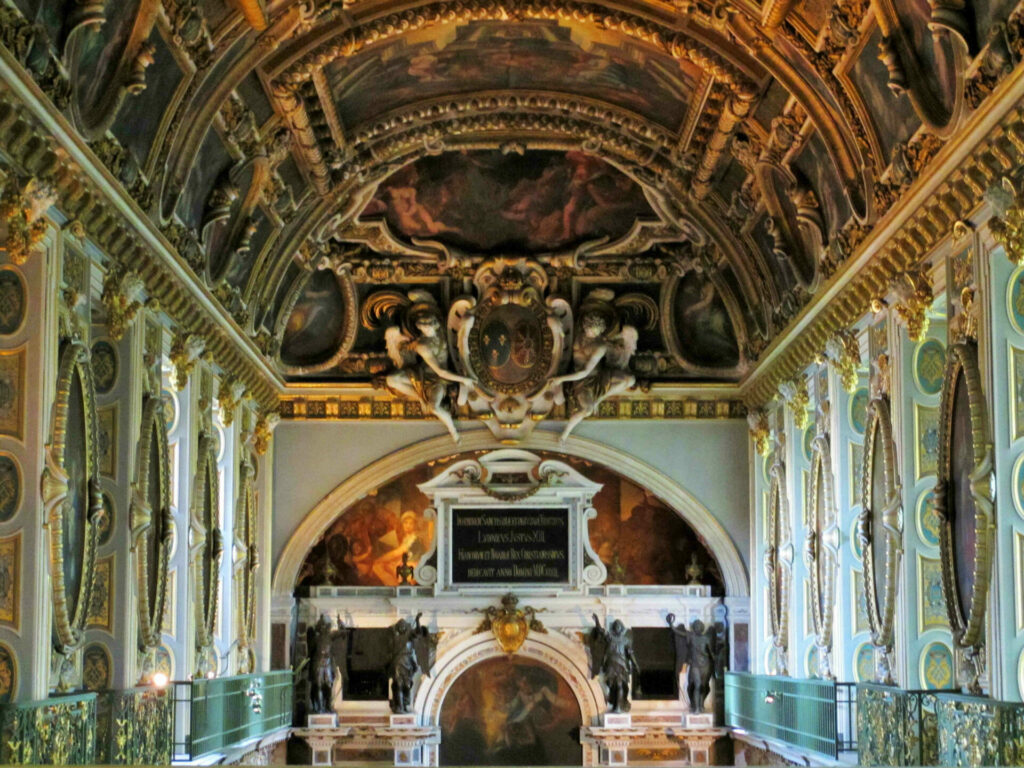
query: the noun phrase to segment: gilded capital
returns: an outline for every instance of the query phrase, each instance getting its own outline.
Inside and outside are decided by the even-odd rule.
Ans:
[[[854,331],[842,330],[836,332],[825,344],[825,357],[831,365],[844,389],[851,394],[857,389],[857,369],[860,365],[860,344]]]
[[[747,418],[750,434],[757,452],[762,457],[767,455],[769,449],[770,429],[768,419],[766,413],[760,409],[755,409],[748,412]]]
[[[110,270],[104,281],[101,300],[107,312],[107,327],[112,340],[119,341],[134,320],[138,312],[144,305],[142,299],[144,284],[140,277],[133,272],[122,272],[118,270]]]
[[[914,342],[920,342],[925,336],[929,327],[929,319],[927,313],[934,300],[934,294],[927,274],[922,270],[914,270],[903,273],[904,283],[897,287],[897,293],[901,299],[894,307],[899,320],[906,328],[909,339]]]
[[[189,378],[205,348],[206,342],[202,337],[196,334],[188,334],[178,333],[173,340],[170,353],[170,359],[175,368],[175,386],[180,390],[186,386]]]
[[[802,430],[807,427],[809,419],[809,409],[810,399],[806,379],[801,375],[793,379],[782,382],[779,386],[779,393],[794,416],[794,423],[797,429]]]

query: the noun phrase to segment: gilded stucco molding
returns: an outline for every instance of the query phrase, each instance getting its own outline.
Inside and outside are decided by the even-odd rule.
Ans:
[[[849,330],[844,329],[838,331],[826,342],[824,355],[830,365],[839,378],[840,384],[847,393],[852,394],[856,390],[858,382],[858,371],[861,361],[859,342],[856,334]]]
[[[828,410],[827,401],[818,416],[817,433],[812,443],[812,454],[809,487],[809,500],[806,508],[804,553],[809,575],[812,621],[815,632],[815,641],[819,651],[819,673],[823,678],[834,679],[832,667],[833,635],[835,607],[835,590],[839,557],[840,536],[832,470],[832,457],[829,437],[827,433]]]
[[[101,301],[107,313],[106,321],[110,338],[114,341],[119,341],[144,305],[143,298],[145,287],[140,277],[134,272],[116,269],[108,272],[104,280],[101,296]]]

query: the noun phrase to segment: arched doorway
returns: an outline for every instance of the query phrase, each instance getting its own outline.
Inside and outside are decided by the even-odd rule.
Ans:
[[[450,686],[442,703],[439,720],[442,733],[439,756],[441,765],[581,765],[583,756],[580,734],[582,718],[579,702],[566,680],[551,667],[537,660],[524,657],[492,657],[479,662],[465,670]]]

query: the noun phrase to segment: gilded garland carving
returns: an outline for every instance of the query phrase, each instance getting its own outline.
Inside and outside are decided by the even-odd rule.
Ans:
[[[810,398],[806,378],[801,375],[791,380],[779,384],[779,393],[792,413],[796,430],[804,430],[809,422],[809,412]]]
[[[928,311],[934,301],[934,295],[927,272],[922,269],[906,271],[903,276],[905,282],[897,285],[896,290],[900,300],[894,307],[898,318],[906,328],[908,337],[912,341],[916,343],[922,341],[927,333],[929,325]]]
[[[168,443],[164,419],[162,398],[158,396],[146,396],[143,408],[137,458],[137,478],[133,485],[130,512],[131,539],[136,565],[136,589],[139,623],[139,650],[146,655],[159,644],[166,597],[170,551],[174,528],[171,504]],[[152,670],[143,670],[143,679],[147,679]],[[156,479],[158,488],[150,487],[151,479]],[[154,446],[157,467],[152,466]],[[151,553],[156,553],[157,560],[151,563]]]
[[[876,680],[886,685],[893,685],[891,657],[893,649],[893,625],[898,587],[899,566],[902,555],[903,522],[901,509],[902,493],[896,462],[891,422],[887,398],[875,397],[868,405],[863,457],[861,510],[857,519],[857,534],[862,552],[864,589],[871,638],[876,650]],[[881,486],[876,488],[876,466],[880,467]],[[881,554],[881,562],[876,556],[876,539],[881,542],[877,549]],[[877,593],[880,576],[882,593]]]
[[[754,445],[757,454],[763,457],[767,456],[769,449],[770,429],[767,415],[762,409],[748,411],[747,419],[750,435]]]
[[[20,179],[10,172],[3,185],[3,192],[0,198],[0,220],[5,230],[0,236],[0,253],[4,252],[15,265],[23,265],[28,259],[33,249],[43,241],[48,225],[42,214],[56,202],[57,194],[51,186],[35,177]]]
[[[214,435],[204,431],[200,436],[198,444],[198,456],[194,481],[191,518],[192,536],[191,558],[196,595],[195,602],[197,673],[201,677],[218,671],[217,654],[213,642],[220,591],[220,563],[223,552],[223,535],[219,527],[219,479]]]
[[[938,478],[933,495],[935,509],[940,521],[940,548],[944,598],[955,644],[963,650],[970,666],[967,687],[971,692],[980,693],[979,678],[983,671],[982,651],[985,644],[984,616],[990,583],[994,541],[993,448],[988,431],[988,416],[977,357],[977,345],[972,342],[960,342],[948,346],[946,370],[940,405]],[[973,530],[975,552],[973,562],[965,563],[957,548],[954,532],[957,515],[967,512],[952,505],[950,495],[965,479],[969,484],[969,493],[973,503],[975,518]],[[954,459],[958,446],[953,444],[958,387],[965,387],[969,416],[971,448],[969,478],[954,477]],[[958,586],[959,569],[971,569],[973,585],[965,605]],[[955,435],[962,441],[965,435]]]
[[[140,277],[132,271],[110,270],[103,283],[101,299],[107,313],[107,325],[110,338],[114,341],[119,341],[144,305],[143,299],[144,285]]]
[[[42,474],[41,485],[44,519],[49,532],[49,561],[53,594],[55,650],[66,658],[81,645],[93,592],[100,516],[104,514],[98,467],[98,426],[93,378],[87,346],[80,341],[65,342],[60,354],[55,402],[53,406],[51,439],[45,450],[46,466]],[[69,484],[76,481],[85,483],[87,510],[83,524],[80,579],[76,594],[69,594],[66,574],[64,530],[65,515],[73,513],[73,490]],[[69,476],[67,451],[76,438],[69,436],[69,417],[76,378],[81,399],[80,405],[86,434],[77,437],[82,443],[83,456],[78,457],[85,472],[84,479]],[[69,683],[62,672],[60,688]]]
[[[841,330],[831,337],[825,347],[825,356],[831,366],[838,376],[843,389],[849,394],[853,394],[857,388],[858,382],[858,371],[861,360],[859,342],[855,333],[849,330]]]

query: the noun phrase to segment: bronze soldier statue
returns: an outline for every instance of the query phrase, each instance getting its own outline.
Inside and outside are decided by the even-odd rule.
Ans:
[[[595,627],[589,633],[588,642],[591,658],[591,676],[603,675],[606,688],[609,711],[616,713],[628,712],[630,708],[629,695],[630,674],[634,672],[639,675],[639,669],[633,653],[631,633],[619,619],[614,620],[607,630],[601,627],[598,617],[594,614]]]

